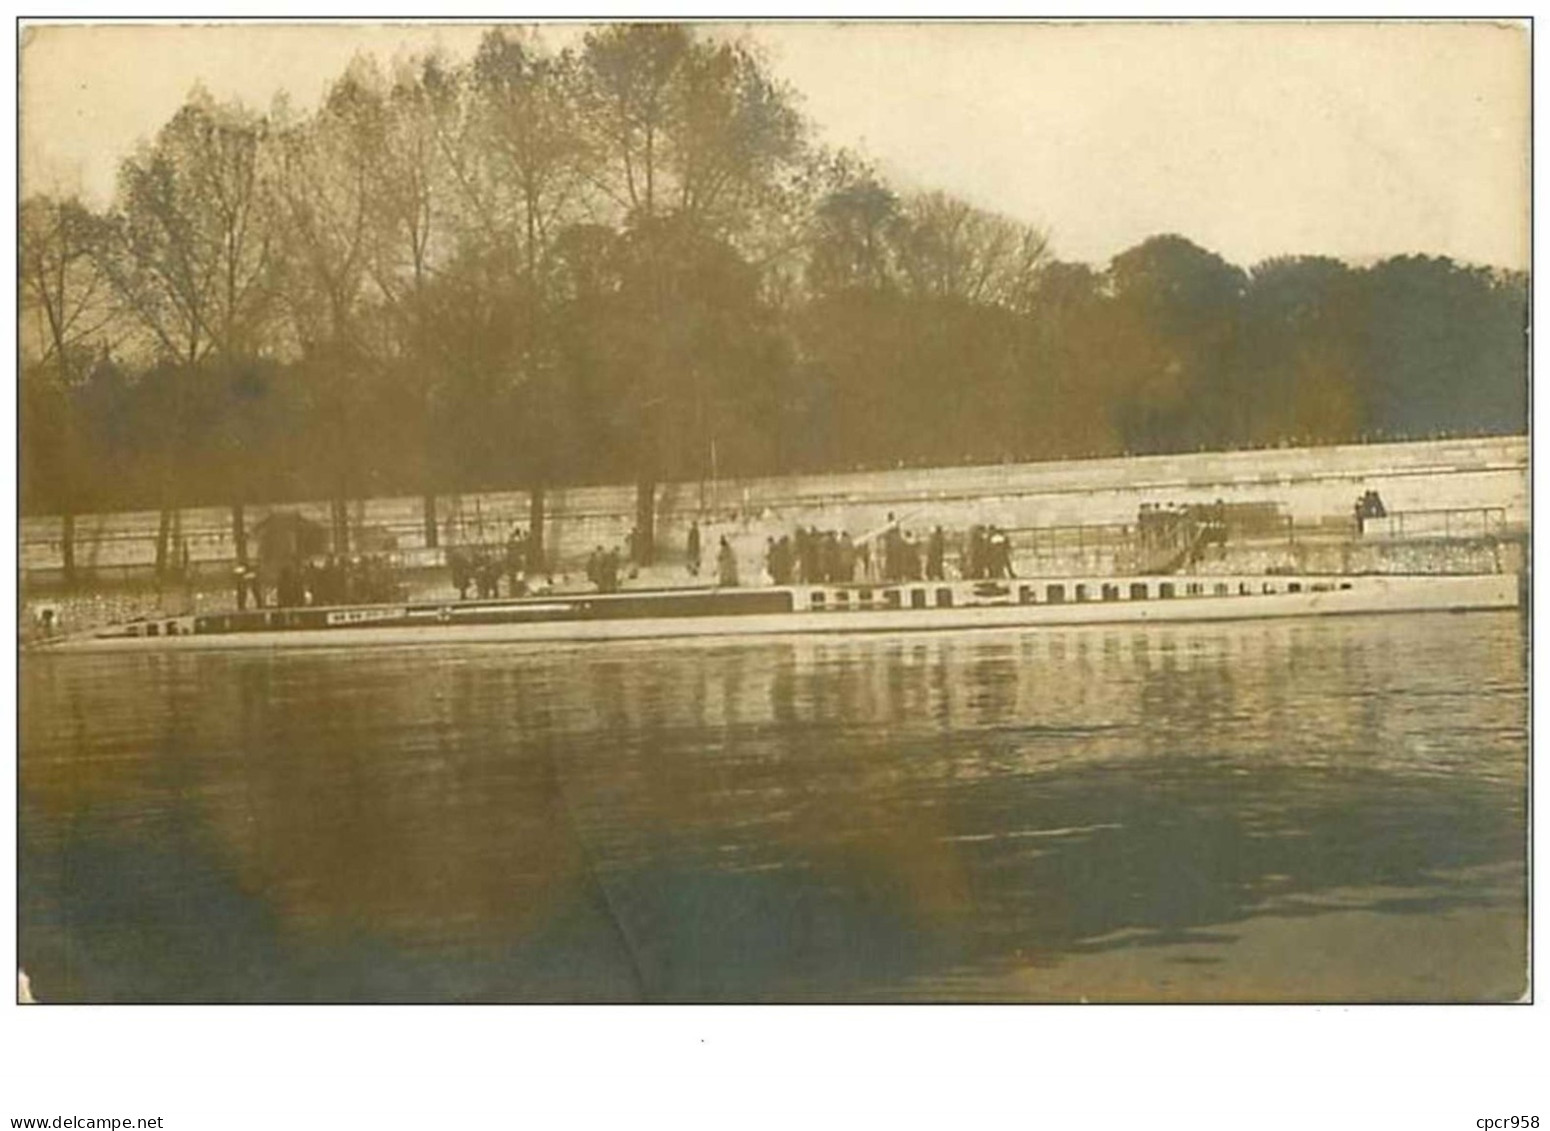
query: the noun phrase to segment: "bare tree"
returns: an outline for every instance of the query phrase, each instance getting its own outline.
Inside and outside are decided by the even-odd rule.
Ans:
[[[419,454],[423,523],[427,546],[434,548],[439,542],[436,503],[437,440],[430,425],[442,374],[436,371],[434,338],[442,327],[430,314],[426,291],[454,243],[453,221],[457,202],[453,159],[460,154],[445,144],[449,123],[460,115],[458,75],[439,56],[431,55],[400,62],[385,85],[374,90],[380,115],[379,128],[366,132],[361,159],[370,170],[375,190],[362,196],[367,209],[368,270],[386,337],[384,364],[395,376],[404,406],[414,406],[396,438],[407,457],[411,449]]]
[[[704,361],[683,348],[697,337],[687,326],[696,314],[671,302],[687,264],[683,255],[699,256],[709,244],[720,242],[736,247],[741,238],[760,231],[760,217],[790,204],[780,190],[803,160],[805,126],[790,91],[774,81],[753,51],[742,43],[701,39],[687,25],[615,25],[588,35],[582,52],[581,89],[582,126],[599,156],[593,182],[618,213],[631,238],[626,244],[642,294],[633,305],[642,323],[629,337],[640,344],[632,399],[638,452],[636,546],[642,565],[654,558],[656,486],[666,437],[679,432],[668,417],[685,411],[702,418],[707,377],[700,369]]]
[[[963,201],[938,191],[909,197],[903,207],[904,222],[893,230],[900,275],[909,292],[923,296],[955,298],[969,303],[1000,306],[1016,311],[1026,311],[1033,300],[1040,271],[1050,257],[1048,235],[1033,226],[975,208]]]
[[[217,105],[204,90],[197,88],[152,144],[122,163],[118,196],[101,262],[127,311],[137,319],[160,355],[192,365],[215,351],[237,356],[257,348],[269,307],[270,232],[267,197],[260,176],[267,121],[237,105]]]
[[[550,256],[558,232],[587,214],[591,154],[577,126],[577,67],[572,54],[549,54],[535,41],[498,29],[486,34],[467,73],[465,117],[455,169],[468,223],[463,241],[465,263],[477,263],[518,326],[500,363],[507,399],[520,407],[520,458],[530,499],[530,556],[541,563],[544,553],[545,490],[552,473],[557,370],[553,357],[553,285]]]
[[[594,184],[625,216],[655,217],[658,206],[658,184],[664,175],[665,151],[680,111],[675,89],[693,44],[691,29],[677,24],[612,25],[586,36],[581,103],[589,136],[602,158]]]
[[[83,453],[71,397],[96,359],[108,349],[106,337],[116,315],[111,289],[98,264],[96,250],[102,235],[101,222],[76,200],[36,196],[24,201],[20,211],[18,262],[22,336],[20,346],[25,399],[48,400],[58,406],[50,436],[31,436],[34,445],[52,446],[53,451],[31,453],[47,465],[61,507],[63,571],[67,585],[75,581],[74,528]]]
[[[852,288],[879,290],[894,284],[894,246],[902,220],[898,197],[869,173],[840,186],[825,195],[815,207],[811,229],[807,280],[809,289],[819,295]]]
[[[282,123],[277,136],[279,210],[283,218],[280,274],[292,343],[314,386],[316,400],[331,438],[327,491],[332,504],[334,546],[342,552],[349,544],[347,500],[360,489],[357,414],[382,359],[381,324],[372,319],[374,257],[384,150],[388,145],[387,114],[381,75],[370,61],[358,57],[330,90],[315,116],[302,121]]]
[[[202,363],[214,359],[222,372],[265,349],[273,296],[270,198],[263,174],[269,123],[238,104],[219,104],[198,87],[153,142],[121,165],[117,201],[99,246],[98,265],[111,282],[125,312],[139,325],[149,354],[174,364],[173,442],[165,446],[162,511],[156,554],[158,575],[166,572],[169,538],[178,505],[176,455],[192,443],[184,410],[184,389]]]
[[[109,282],[102,273],[96,252],[102,233],[101,221],[77,200],[35,196],[21,203],[17,277],[21,293],[23,336],[22,353],[38,366],[49,368],[64,385],[76,383],[96,352],[95,347],[117,314]]]

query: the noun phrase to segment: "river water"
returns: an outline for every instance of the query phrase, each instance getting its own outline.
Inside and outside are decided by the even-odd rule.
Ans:
[[[1500,1000],[1525,992],[1526,622],[1515,612],[1251,623],[605,645],[24,656],[21,669],[20,950],[34,994],[43,1001]]]

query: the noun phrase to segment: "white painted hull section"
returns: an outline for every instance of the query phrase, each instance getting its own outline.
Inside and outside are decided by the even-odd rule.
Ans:
[[[1050,579],[1010,582],[1014,601],[1020,586],[1034,587],[1035,603],[957,604],[951,607],[838,609],[808,609],[813,587],[792,587],[799,611],[772,613],[472,624],[438,623],[397,627],[343,627],[197,635],[72,637],[43,646],[47,651],[192,650],[259,648],[356,648],[376,646],[573,642],[830,633],[842,634],[1089,625],[1200,622],[1317,616],[1509,609],[1519,604],[1519,580],[1515,574],[1460,576],[1370,576],[1347,578],[1193,578],[1111,579],[1125,595],[1133,581],[1148,581],[1153,595],[1145,599],[1040,601]],[[1208,589],[1229,582],[1233,595],[1155,596],[1161,583],[1171,583],[1181,591],[1191,582]],[[919,587],[934,593],[937,584],[896,586],[906,594]],[[1100,593],[1100,582],[1088,582],[1092,594]],[[1238,593],[1240,584],[1251,587],[1250,593]],[[1287,592],[1290,585],[1301,585],[1301,592]],[[1077,581],[1064,583],[1072,593]]]

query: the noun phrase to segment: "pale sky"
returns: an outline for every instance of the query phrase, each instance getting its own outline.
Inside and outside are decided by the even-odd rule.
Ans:
[[[1527,31],[1486,25],[1404,24],[798,24],[746,24],[746,34],[766,48],[775,71],[798,89],[823,141],[861,150],[898,189],[937,188],[1049,230],[1058,256],[1099,264],[1150,235],[1175,231],[1243,266],[1280,254],[1328,254],[1360,262],[1411,251],[1519,269],[1528,267],[1529,63]],[[155,27],[96,26],[37,29],[23,52],[23,174],[27,189],[78,191],[99,207],[110,197],[117,161],[168,119],[195,83],[263,109],[282,87],[298,109],[310,108],[357,51],[389,58],[440,44],[457,57],[472,52],[480,26],[402,25]],[[575,26],[544,31],[551,45],[575,38]]]

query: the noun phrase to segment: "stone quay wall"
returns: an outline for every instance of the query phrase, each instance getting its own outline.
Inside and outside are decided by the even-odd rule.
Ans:
[[[1363,566],[1386,561],[1437,558],[1435,569],[1472,563],[1498,541],[1522,541],[1529,523],[1528,439],[1515,436],[1435,441],[926,469],[919,468],[708,483],[669,483],[658,488],[658,543],[664,568],[681,564],[688,525],[699,521],[708,566],[721,536],[735,547],[744,579],[758,579],[766,539],[805,526],[849,531],[856,538],[878,532],[894,514],[905,528],[923,533],[938,523],[955,535],[973,523],[993,523],[1011,532],[1020,573],[1124,569],[1128,535],[1141,504],[1274,504],[1287,519],[1286,542],[1255,547],[1270,567]],[[350,518],[355,537],[393,538],[405,569],[438,569],[448,546],[503,543],[514,525],[527,526],[528,495],[514,491],[438,497],[440,548],[427,548],[420,498],[379,498],[354,502]],[[622,546],[635,520],[635,488],[625,485],[553,489],[547,493],[546,549],[556,578],[576,578],[593,546]],[[75,559],[80,582],[90,585],[149,578],[154,564],[158,514],[150,511],[76,516]],[[227,573],[236,558],[231,509],[220,507],[180,511],[175,534],[197,574]],[[21,519],[20,566],[24,586],[54,585],[62,578],[62,521],[54,516]],[[1409,523],[1383,522],[1357,540],[1352,505],[1367,490],[1377,490],[1391,515],[1406,515]],[[249,530],[270,511],[297,511],[329,527],[329,504],[319,501],[245,508]]]

